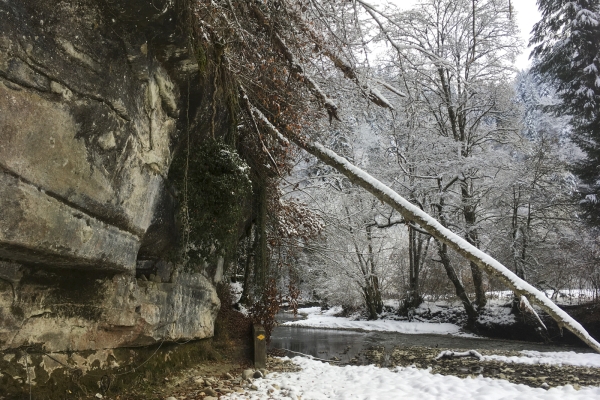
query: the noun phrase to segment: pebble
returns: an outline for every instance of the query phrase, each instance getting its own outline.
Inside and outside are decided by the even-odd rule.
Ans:
[[[253,375],[254,378],[259,379],[259,378],[263,378],[263,373],[260,371],[255,371]]]
[[[165,399],[166,400],[177,400],[175,397],[171,396]]]
[[[199,385],[203,385],[205,384],[205,380],[201,377],[197,377],[193,379],[194,383],[198,384]]]
[[[99,399],[102,399],[103,397],[103,395],[99,393],[96,393],[95,397]]]
[[[209,387],[208,387],[204,389],[205,394],[208,396],[210,396],[217,397],[218,395],[216,391]]]
[[[254,390],[258,390],[258,387],[255,385],[253,383],[250,387],[250,389]]]
[[[213,385],[217,382],[216,381],[214,378],[208,377],[210,378],[205,378],[204,380],[206,385]]]
[[[246,380],[253,377],[254,373],[255,372],[251,369],[247,369],[242,372],[242,379],[245,380]]]

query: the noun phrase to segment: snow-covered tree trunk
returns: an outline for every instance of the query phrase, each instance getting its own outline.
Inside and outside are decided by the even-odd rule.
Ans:
[[[396,192],[366,172],[317,142],[290,134],[289,139],[297,145],[323,162],[344,175],[353,183],[364,188],[381,201],[391,206],[401,214],[405,220],[414,222],[439,241],[460,254],[490,275],[494,276],[515,292],[516,296],[524,296],[532,303],[537,305],[554,319],[561,329],[565,327],[593,349],[600,354],[600,344],[574,319],[549,299],[541,292],[519,277],[499,262],[448,229],[435,219],[405,199]],[[288,139],[280,133],[258,109],[251,107],[252,114],[261,121],[269,132],[282,142],[289,143]]]
[[[411,203],[387,186],[334,152],[317,143],[294,137],[289,137],[292,141],[323,162],[339,171],[355,184],[364,188],[381,201],[388,204],[398,211],[407,220],[412,221],[440,241],[460,254],[490,275],[494,276],[502,282],[519,296],[524,296],[537,305],[552,317],[558,324],[561,329],[565,327],[596,351],[600,353],[600,345],[581,325],[538,290],[517,276],[502,264],[441,225],[438,221]]]

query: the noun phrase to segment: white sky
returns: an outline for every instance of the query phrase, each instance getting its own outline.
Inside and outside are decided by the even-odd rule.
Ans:
[[[513,0],[512,5],[515,12],[517,21],[521,34],[524,46],[526,46],[529,41],[529,35],[534,24],[540,20],[540,14],[537,8],[536,0]],[[515,66],[520,69],[524,69],[529,67],[530,63],[528,59],[530,50],[524,48],[523,52],[516,61]],[[417,3],[417,0],[387,0],[392,3],[403,9],[409,9]],[[386,0],[376,0],[372,3],[384,3]]]

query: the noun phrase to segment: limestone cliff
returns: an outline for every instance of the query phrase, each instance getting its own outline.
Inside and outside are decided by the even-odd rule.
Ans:
[[[21,357],[9,350],[27,346],[45,353],[103,349],[150,344],[164,340],[193,339],[211,337],[219,302],[210,276],[177,272],[173,265],[160,259],[176,239],[175,202],[167,176],[176,145],[183,132],[202,128],[203,88],[198,77],[198,69],[174,1],[123,1],[84,0],[72,1],[7,0],[0,2],[0,349],[6,353],[5,361]]]

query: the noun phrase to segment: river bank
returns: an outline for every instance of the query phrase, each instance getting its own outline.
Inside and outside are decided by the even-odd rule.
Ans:
[[[241,342],[237,340],[222,342],[219,346],[222,358],[204,359],[183,370],[168,372],[159,380],[137,385],[135,390],[111,391],[103,395],[103,399],[120,400],[146,399],[151,400],[268,400],[304,400],[357,398],[362,399],[420,398],[418,400],[455,398],[468,399],[521,398],[526,400],[543,399],[575,400],[579,399],[600,398],[600,356],[583,347],[485,338],[465,335],[459,330],[444,334],[385,332],[371,330],[319,329],[318,328],[280,325],[274,329],[270,348],[266,376],[262,378],[243,379],[243,372],[252,367],[246,351],[240,351]],[[419,316],[396,326],[412,332],[431,330],[436,331],[435,322],[418,321]],[[475,349],[485,358],[434,359],[444,350],[462,351]],[[285,313],[278,316],[282,323],[294,319],[291,314]],[[294,358],[299,352],[309,356]],[[314,358],[329,360],[322,363]],[[236,324],[228,324],[228,330],[232,328]]]

